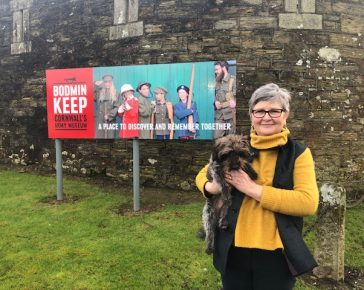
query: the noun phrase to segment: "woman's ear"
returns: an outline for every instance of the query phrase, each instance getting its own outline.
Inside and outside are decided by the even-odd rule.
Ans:
[[[287,120],[289,117],[289,113],[291,112],[287,111],[285,115],[287,117],[285,119]]]
[[[252,113],[250,113],[249,116],[250,121],[252,122],[253,120]]]

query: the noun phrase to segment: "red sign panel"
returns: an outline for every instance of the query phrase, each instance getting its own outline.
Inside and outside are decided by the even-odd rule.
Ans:
[[[93,68],[81,68],[77,69],[46,70],[47,90],[48,134],[50,138],[61,138],[92,139],[95,137],[94,116],[93,83]]]

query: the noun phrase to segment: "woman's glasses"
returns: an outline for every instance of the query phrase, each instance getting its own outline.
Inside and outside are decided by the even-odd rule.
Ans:
[[[267,110],[269,111],[263,110],[252,110],[252,113],[254,117],[259,118],[263,118],[268,112],[268,115],[272,118],[277,118],[281,116],[283,111],[284,112],[287,110],[281,109],[273,109],[271,110]]]

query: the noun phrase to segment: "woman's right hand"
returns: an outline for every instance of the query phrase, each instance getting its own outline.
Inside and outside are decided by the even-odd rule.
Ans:
[[[222,189],[220,184],[216,182],[216,180],[212,179],[214,180],[206,182],[205,186],[205,190],[209,193],[213,195],[215,195],[220,194]]]
[[[123,104],[119,106],[121,107],[118,108],[118,113],[121,114],[125,111],[125,108]]]

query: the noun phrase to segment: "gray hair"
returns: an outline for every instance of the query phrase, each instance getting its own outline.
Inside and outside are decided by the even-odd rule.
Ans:
[[[251,114],[254,106],[258,103],[262,101],[278,101],[281,103],[282,107],[285,111],[289,112],[290,107],[290,103],[291,97],[289,91],[283,88],[281,88],[277,85],[273,83],[269,83],[260,87],[256,90],[254,92],[251,97],[249,101],[249,114]]]

